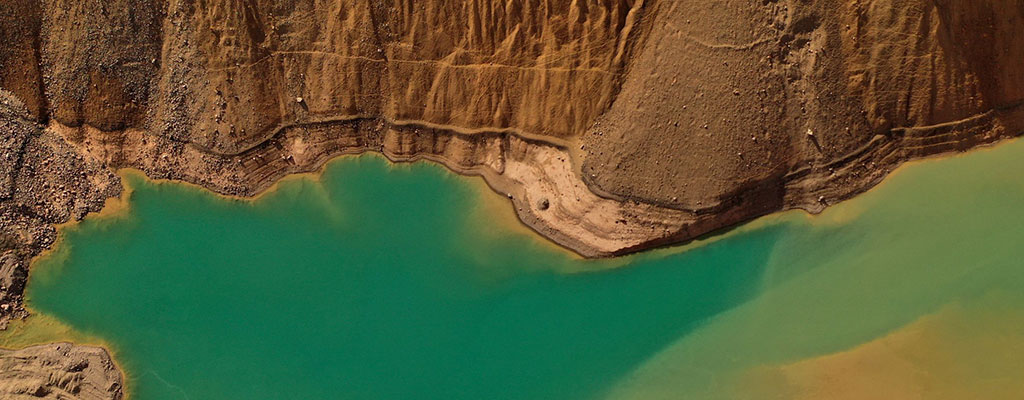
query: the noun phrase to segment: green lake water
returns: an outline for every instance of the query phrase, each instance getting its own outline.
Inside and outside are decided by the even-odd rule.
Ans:
[[[127,375],[133,399],[583,399],[609,397],[713,398],[721,395],[722,382],[747,369],[838,352],[878,338],[942,307],[999,292],[1024,305],[1024,224],[1024,140],[997,147],[901,169],[878,189],[812,218],[797,211],[767,218],[685,251],[666,249],[613,261],[585,261],[480,212],[481,196],[498,196],[480,189],[480,183],[426,163],[392,166],[378,156],[348,157],[330,163],[320,178],[291,179],[256,201],[229,200],[187,185],[151,182],[128,174],[133,191],[123,216],[90,218],[67,230],[58,251],[36,263],[28,292],[30,307],[110,344]]]

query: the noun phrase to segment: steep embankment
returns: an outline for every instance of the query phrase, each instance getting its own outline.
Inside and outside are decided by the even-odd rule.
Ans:
[[[135,167],[154,177],[186,180],[225,194],[253,195],[288,173],[312,170],[338,154],[378,150],[394,160],[431,159],[462,172],[483,175],[496,190],[509,196],[523,221],[552,240],[588,256],[614,255],[681,241],[768,213],[796,207],[814,211],[866,190],[906,159],[968,148],[1024,132],[1024,37],[1024,8],[1017,0],[814,0],[722,1],[711,7],[701,0],[589,2],[485,1],[368,2],[310,1],[186,1],[16,0],[0,8],[0,83],[4,96],[0,163],[1,319],[23,314],[21,297],[29,260],[54,241],[54,224],[80,218],[120,191],[110,168]]]
[[[582,176],[592,190],[607,197],[641,202],[715,217],[717,226],[780,209],[799,208],[815,211],[868,189],[906,159],[968,148],[1024,131],[1024,73],[1018,65],[1024,54],[1024,40],[1014,33],[1024,29],[1024,6],[1012,0],[962,2],[916,0],[829,1],[766,1],[754,6],[746,1],[726,1],[712,9],[698,0],[657,3],[651,13],[649,38],[637,52],[615,103],[581,139],[586,148],[582,160]],[[694,231],[668,237],[670,242],[692,236]]]

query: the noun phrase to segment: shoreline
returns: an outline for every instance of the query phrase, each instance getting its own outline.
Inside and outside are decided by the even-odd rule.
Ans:
[[[443,161],[425,157],[406,160],[396,160],[387,155],[370,150],[341,154],[328,159],[312,171],[289,173],[251,196],[222,193],[199,184],[183,180],[167,178],[153,178],[144,171],[135,167],[118,168],[115,172],[123,181],[130,175],[135,175],[152,184],[161,185],[165,184],[180,185],[211,194],[220,199],[250,203],[255,203],[279,190],[281,186],[291,181],[304,180],[322,185],[322,178],[331,164],[366,157],[381,159],[386,162],[389,168],[411,167],[420,164],[441,170],[462,181],[470,187],[478,199],[470,213],[480,213],[483,208],[502,213],[510,212],[510,215],[499,217],[501,225],[511,233],[532,235],[536,243],[554,251],[568,255],[578,260],[589,259],[570,249],[558,244],[530,225],[523,221],[509,204],[502,201],[501,190],[491,184],[491,181],[483,173],[453,168]],[[70,221],[56,227],[61,230],[68,225],[74,225],[81,221]],[[109,199],[118,203],[131,201],[126,197]],[[107,204],[98,216],[105,217]],[[128,207],[128,204],[116,204],[115,207]],[[127,190],[134,190],[127,184],[122,185]],[[514,225],[509,218],[515,218]],[[123,212],[119,209],[113,212]]]
[[[98,163],[119,170],[127,168],[143,172],[149,179],[181,182],[202,187],[227,198],[250,200],[274,189],[281,180],[296,175],[317,178],[331,160],[348,155],[376,154],[394,164],[431,161],[460,176],[480,177],[493,192],[508,197],[519,222],[558,246],[566,248],[584,258],[609,258],[651,249],[682,244],[732,228],[759,217],[791,209],[802,209],[812,214],[871,189],[907,160],[955,155],[970,146],[938,147],[918,155],[905,154],[897,141],[882,140],[860,150],[833,167],[807,167],[785,175],[780,182],[755,185],[709,211],[677,210],[635,200],[603,198],[578,174],[579,163],[570,150],[509,135],[472,134],[401,127],[368,127],[348,121],[285,127],[275,137],[239,155],[213,155],[187,143],[173,142],[140,130],[105,132],[88,126],[68,127],[53,121],[49,128]],[[974,137],[974,148],[994,144],[1013,136],[1003,133]],[[881,163],[864,176],[855,166],[868,163]],[[782,194],[773,185],[783,185]]]
[[[615,259],[630,255],[676,247],[689,248],[691,244],[729,235],[731,231],[764,219],[798,211],[812,218],[819,217],[826,210],[845,204],[862,194],[875,190],[907,166],[959,157],[978,151],[985,151],[1020,140],[1024,140],[1024,131],[1020,134],[985,143],[963,150],[954,149],[904,161],[883,175],[879,182],[871,186],[866,190],[816,208],[792,207],[770,212],[707,232],[683,241],[670,241],[666,243],[632,248],[625,252],[605,254],[600,256],[589,256],[556,241],[549,233],[524,219],[523,208],[516,206],[516,199],[506,203],[501,200],[502,194],[510,194],[512,190],[505,190],[507,183],[501,182],[502,176],[484,168],[462,168],[454,165],[444,158],[421,154],[399,157],[371,148],[352,149],[327,157],[315,164],[313,169],[287,172],[250,194],[230,194],[189,180],[164,177],[154,177],[139,167],[129,166],[116,168],[114,172],[121,179],[124,192],[121,196],[108,198],[98,213],[87,213],[88,217],[104,218],[126,210],[132,188],[123,182],[128,175],[136,175],[154,184],[177,184],[204,191],[223,199],[253,203],[278,190],[281,184],[293,180],[307,180],[320,184],[323,175],[331,163],[338,162],[350,157],[378,157],[386,161],[390,167],[420,163],[429,163],[466,180],[478,195],[481,203],[489,203],[488,208],[500,206],[514,213],[518,225],[506,227],[513,231],[527,232],[518,228],[524,228],[532,234],[539,236],[538,241],[581,260]],[[82,221],[70,220],[54,226],[59,231]],[[35,258],[39,258],[51,252],[60,243],[56,243]],[[489,190],[478,187],[479,182]],[[478,204],[475,209],[484,207]]]
[[[55,257],[62,248],[68,229],[74,229],[87,219],[93,220],[124,217],[130,210],[131,196],[135,189],[128,178],[133,175],[155,185],[181,185],[220,199],[250,203],[257,202],[280,189],[280,185],[293,180],[307,180],[320,184],[323,174],[332,162],[343,162],[353,156],[383,157],[388,163],[389,168],[399,167],[403,162],[412,167],[416,162],[432,160],[401,161],[395,162],[383,154],[368,153],[340,155],[327,161],[316,172],[305,172],[288,175],[254,196],[248,197],[225,195],[196,184],[170,179],[151,178],[142,171],[131,168],[121,168],[116,173],[122,180],[122,192],[120,196],[108,198],[100,211],[87,214],[83,219],[70,221],[58,225],[58,238],[52,247],[31,260],[31,270],[38,272],[41,262],[46,262],[47,257]],[[116,346],[102,338],[78,331],[59,319],[31,308],[31,297],[26,296],[25,301],[29,316],[12,322],[14,326],[0,332],[0,349],[16,351],[42,345],[64,342],[79,346],[100,348],[109,355],[124,383],[123,393],[125,400],[131,398],[130,389],[133,375],[119,363]],[[705,235],[686,243],[655,248],[631,256],[611,258],[622,260],[621,264],[580,271],[562,272],[572,274],[583,274],[619,268],[630,263],[632,257],[650,257],[659,258],[693,250],[740,234],[797,218],[814,225],[825,223],[844,223],[860,214],[829,220],[823,220],[832,212],[841,212],[844,205],[854,204],[849,201],[842,201],[815,214],[798,208],[769,214],[744,223]],[[909,167],[971,155],[974,151],[939,154],[905,163],[888,174],[885,181]],[[45,329],[56,329],[56,332],[46,332],[39,338],[24,341],[25,329],[37,329],[34,324],[51,325]],[[1017,143],[1024,138],[1015,138],[975,148],[979,152],[992,150],[1000,146]],[[439,162],[430,167],[439,167],[456,173],[457,178],[470,178],[463,182],[473,182],[474,175],[467,175],[453,171]],[[482,196],[490,196],[478,186],[471,184],[472,190]],[[881,188],[881,183],[864,193]],[[27,284],[31,284],[33,274],[30,273]],[[484,202],[489,201],[481,198],[474,201]],[[584,261],[603,261],[579,258]],[[495,200],[500,200],[496,197],[483,197]],[[41,268],[54,268],[54,264]]]
[[[71,325],[52,315],[40,312],[27,305],[26,310],[30,312],[27,317],[12,321],[10,326],[0,332],[0,350],[15,352],[51,345],[69,344],[74,347],[89,349],[99,349],[106,355],[106,359],[112,364],[109,370],[116,371],[120,378],[120,388],[121,399],[128,400],[132,398],[133,375],[120,360],[119,352],[113,343],[98,336],[81,331]]]
[[[130,389],[133,375],[120,363],[116,346],[107,340],[95,335],[80,331],[68,323],[52,315],[35,310],[31,305],[32,301],[27,289],[41,269],[58,268],[62,265],[39,265],[54,257],[60,257],[62,251],[69,251],[65,243],[68,229],[76,229],[87,219],[94,221],[113,220],[126,217],[130,211],[130,200],[135,188],[126,182],[123,175],[118,174],[121,179],[121,194],[106,199],[102,208],[98,211],[87,213],[82,219],[71,219],[66,222],[53,225],[57,233],[56,238],[52,244],[28,261],[30,274],[26,277],[23,304],[26,315],[10,321],[8,326],[0,331],[0,349],[15,351],[57,343],[67,343],[78,346],[102,349],[107,355],[114,368],[120,376],[122,385],[121,398],[127,400],[132,398]],[[18,330],[51,329],[56,330],[51,332],[37,333],[42,338],[23,341],[25,333]],[[50,262],[64,264],[66,260],[50,260]]]

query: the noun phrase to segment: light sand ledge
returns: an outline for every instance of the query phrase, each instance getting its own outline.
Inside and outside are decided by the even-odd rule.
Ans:
[[[283,125],[274,136],[238,154],[220,154],[190,143],[174,141],[134,129],[108,133],[89,126],[69,127],[52,120],[48,128],[96,163],[117,169],[130,168],[139,170],[151,178],[188,182],[227,196],[251,198],[267,191],[287,175],[319,172],[331,158],[375,151],[393,162],[434,161],[459,174],[482,177],[494,191],[509,198],[520,220],[528,227],[557,244],[588,258],[622,255],[661,246],[683,243],[780,210],[801,209],[813,213],[870,189],[906,160],[965,150],[1019,134],[1017,127],[1002,122],[1022,120],[1023,106],[998,111],[999,116],[967,121],[957,125],[921,128],[913,134],[879,136],[844,157],[817,165],[813,164],[768,179],[740,185],[736,191],[696,209],[678,209],[665,204],[653,204],[606,193],[579,172],[580,157],[563,144],[524,138],[511,131],[462,132],[448,129],[391,123],[382,118],[334,119]]]
[[[163,139],[138,130],[123,131],[115,135],[86,126],[73,128],[53,122],[48,129],[57,133],[91,159],[114,168],[134,168],[151,178],[177,180],[198,185],[223,195],[239,197],[253,197],[265,192],[283,177],[291,174],[317,172],[328,161],[341,155],[377,152],[394,162],[434,161],[460,174],[480,176],[497,192],[510,198],[521,220],[543,236],[586,257],[615,255],[682,230],[684,223],[695,213],[603,198],[590,191],[574,172],[571,157],[565,149],[548,143],[530,141],[508,133],[462,134],[451,131],[370,124],[364,121],[336,121],[284,128],[279,135],[248,151],[235,155],[212,154],[196,147]]]

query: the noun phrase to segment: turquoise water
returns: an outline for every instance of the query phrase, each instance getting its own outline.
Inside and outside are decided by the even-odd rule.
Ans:
[[[583,398],[593,395],[630,368],[706,318],[747,298],[756,288],[764,258],[774,241],[770,230],[734,241],[697,250],[683,258],[643,259],[644,267],[569,276],[536,266],[582,262],[522,235],[471,235],[476,223],[468,220],[479,190],[431,164],[391,168],[380,158],[366,157],[332,162],[319,183],[308,180],[290,181],[258,202],[228,201],[182,185],[148,183],[133,177],[130,216],[112,221],[87,221],[67,234],[68,260],[32,280],[31,306],[111,342],[134,380],[132,389],[137,399],[288,398]],[[502,254],[498,259],[475,256],[480,251]]]
[[[761,365],[798,360],[849,348],[884,335],[952,301],[1024,283],[1021,265],[1024,231],[1024,147],[1020,141],[967,156],[917,165],[901,172],[880,189],[813,219],[795,212],[763,221],[687,251],[658,251],[617,261],[584,261],[480,214],[480,185],[430,164],[393,167],[378,157],[351,157],[333,161],[319,179],[293,179],[256,201],[228,200],[191,187],[127,177],[134,189],[125,216],[88,219],[67,231],[58,254],[38,262],[29,288],[30,306],[111,344],[129,377],[134,399],[279,399],[283,398],[430,399],[577,399],[606,397],[713,397],[714,380]],[[565,272],[600,269],[603,263],[625,264],[619,268],[583,273]]]

